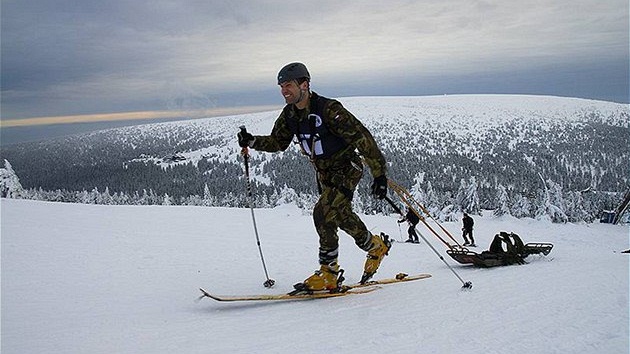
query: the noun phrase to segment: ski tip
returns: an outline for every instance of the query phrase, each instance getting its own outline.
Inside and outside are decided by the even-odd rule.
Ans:
[[[202,293],[202,294],[198,299],[198,301],[204,298],[205,297],[219,301],[226,301],[221,298],[215,295],[213,295],[207,291],[202,288],[199,288],[199,289]]]
[[[210,297],[210,294],[202,288],[199,288],[199,289],[202,293],[202,295],[197,298],[195,302],[199,302],[205,297]]]

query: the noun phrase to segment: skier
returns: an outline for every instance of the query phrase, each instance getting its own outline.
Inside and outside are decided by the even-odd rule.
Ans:
[[[462,221],[463,221],[463,229],[462,227],[463,234],[462,236],[464,240],[464,244],[462,245],[467,246],[476,247],[476,245],[473,236],[473,228],[474,222],[472,218],[466,213],[464,213]],[[467,235],[470,237],[470,241],[468,240]]]
[[[419,217],[413,212],[411,208],[407,208],[407,213],[402,219],[397,222],[400,223],[407,221],[409,225],[408,231],[409,239],[404,242],[413,243],[419,243],[418,235],[417,234],[415,228],[419,221]]]
[[[301,283],[296,284],[296,288],[301,287],[309,291],[337,289],[340,270],[338,262],[338,228],[342,229],[354,239],[357,246],[368,253],[361,282],[365,282],[373,276],[391,246],[391,242],[371,233],[352,208],[352,202],[354,191],[362,176],[363,170],[363,161],[370,168],[374,181],[371,187],[372,195],[379,199],[385,199],[387,191],[386,162],[372,135],[356,117],[344,108],[340,102],[320,96],[310,90],[310,75],[305,65],[301,63],[289,63],[279,71],[277,81],[286,104],[275,123],[269,136],[255,136],[243,130],[237,134],[240,147],[248,146],[259,151],[274,152],[286,150],[295,136],[303,153],[309,157],[315,169],[320,197],[313,210],[314,225],[319,236],[319,259],[320,269]]]

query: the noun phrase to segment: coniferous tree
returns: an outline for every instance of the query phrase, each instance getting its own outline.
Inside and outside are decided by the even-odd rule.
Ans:
[[[588,213],[585,208],[585,202],[581,192],[578,191],[568,192],[566,203],[566,214],[569,222],[577,222],[584,221],[591,222],[594,218],[591,213]]]
[[[477,215],[481,215],[481,210],[478,193],[478,185],[475,177],[471,176],[469,180],[471,182],[468,184],[462,179],[456,200],[461,212],[462,211],[470,214]]]
[[[460,184],[455,197],[454,203],[453,203],[455,208],[461,211],[464,207],[468,186],[465,180],[464,178],[460,179]]]
[[[531,204],[528,198],[519,193],[514,197],[514,201],[511,206],[510,211],[511,215],[517,218],[532,217],[531,210]]]
[[[111,194],[110,195],[109,187],[106,187],[104,192],[102,194],[100,199],[100,204],[108,205],[112,205],[114,204],[114,200]]]
[[[201,205],[206,206],[214,206],[216,202],[216,200],[215,196],[211,193],[207,183],[205,184],[204,185],[203,198],[201,201]]]
[[[89,203],[87,204],[99,204],[101,197],[100,192],[99,192],[97,187],[94,187],[90,193],[89,193],[87,202]]]
[[[503,185],[499,184],[497,188],[496,203],[498,206],[492,213],[496,216],[510,215],[509,200],[507,192]]]
[[[441,204],[438,197],[433,188],[431,181],[427,181],[426,186],[426,193],[425,206],[433,216],[437,215],[437,212],[440,210]]]
[[[282,189],[279,193],[277,198],[275,202],[275,206],[279,206],[285,204],[289,204],[297,202],[298,196],[294,189],[289,187],[285,184]]]
[[[562,207],[553,203],[563,202],[562,196],[558,194],[559,189],[556,183],[550,180],[549,180],[544,184],[544,188],[539,190],[539,196],[536,203],[536,219],[543,220],[548,220],[555,223],[563,223],[567,222],[567,217]]]
[[[5,158],[4,163],[4,168],[0,168],[0,197],[11,198],[21,198],[24,190],[17,175],[13,169],[10,163]]]
[[[421,172],[414,177],[414,183],[409,191],[411,195],[415,200],[424,205],[426,204],[426,195],[422,188],[422,185],[424,181],[424,174],[425,173]]]

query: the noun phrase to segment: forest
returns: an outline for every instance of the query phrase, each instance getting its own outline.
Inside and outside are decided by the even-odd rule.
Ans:
[[[376,139],[388,163],[388,177],[405,187],[437,217],[448,219],[463,211],[477,215],[483,210],[494,210],[497,215],[509,214],[518,217],[548,218],[556,222],[594,221],[605,210],[614,209],[628,189],[629,154],[628,113],[622,109],[616,115],[594,106],[590,111],[579,110],[567,119],[534,116],[528,110],[511,112],[498,123],[482,126],[471,118],[450,123],[430,121],[426,119],[380,119],[382,115],[376,113],[365,122]],[[132,205],[154,204],[247,207],[248,203],[242,158],[233,133],[236,122],[218,124],[214,121],[196,121],[121,128],[39,142],[11,145],[1,150],[0,161],[8,160],[21,185],[21,198],[67,202]],[[286,151],[274,154],[252,153],[251,164],[253,206],[260,208],[272,207],[285,203],[294,203],[309,211],[318,198],[314,171],[308,159],[300,154],[296,146],[292,146]],[[367,167],[353,202],[356,211],[364,213],[393,212],[388,204],[374,199],[368,194],[372,178]],[[270,114],[261,120],[272,122],[274,115]],[[421,105],[411,115],[418,115]]]

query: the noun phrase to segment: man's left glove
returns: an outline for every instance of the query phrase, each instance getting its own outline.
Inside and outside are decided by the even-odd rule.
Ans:
[[[376,177],[375,176],[374,181],[371,187],[372,194],[375,198],[379,199],[383,199],[386,197],[387,193],[387,179],[385,175],[381,175],[383,176]]]
[[[249,147],[251,143],[252,144],[255,139],[252,134],[244,130],[242,130],[237,134],[238,142],[240,147]]]

